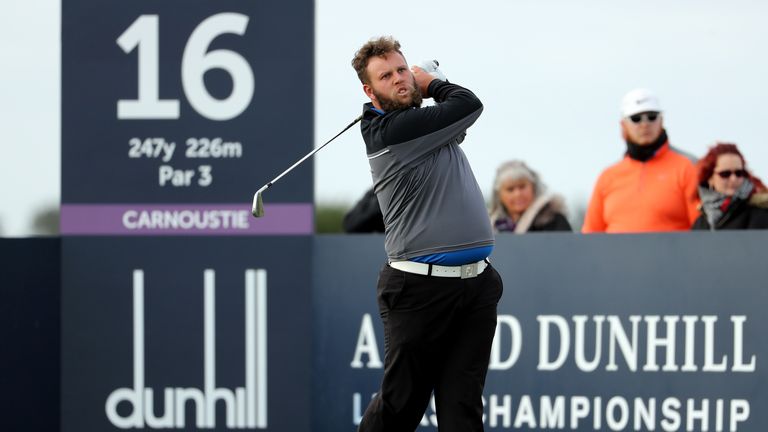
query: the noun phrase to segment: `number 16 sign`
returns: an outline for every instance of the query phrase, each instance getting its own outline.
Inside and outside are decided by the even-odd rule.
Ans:
[[[92,0],[64,0],[62,6],[62,235],[202,235],[309,234],[312,230],[313,173],[311,165],[304,166],[276,192],[268,221],[248,219],[253,187],[274,176],[274,166],[284,166],[313,147],[314,6],[311,0],[295,2],[266,1],[160,0],[115,3]]]

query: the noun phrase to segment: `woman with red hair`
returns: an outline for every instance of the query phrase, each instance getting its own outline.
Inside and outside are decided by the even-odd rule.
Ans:
[[[768,190],[764,184],[747,170],[744,158],[734,143],[716,143],[698,163],[698,178],[699,182],[698,193],[701,200],[701,214],[691,228],[697,230],[748,229],[768,229]]]

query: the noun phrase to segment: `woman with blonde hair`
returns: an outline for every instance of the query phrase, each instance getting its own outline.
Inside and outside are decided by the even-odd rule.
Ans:
[[[564,199],[559,195],[547,193],[546,188],[537,173],[520,160],[513,160],[498,166],[493,188],[493,195],[490,213],[491,222],[496,232],[512,232],[518,234],[539,231],[573,231],[565,215]]]

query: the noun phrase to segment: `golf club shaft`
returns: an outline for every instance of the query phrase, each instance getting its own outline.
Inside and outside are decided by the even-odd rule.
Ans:
[[[254,208],[256,208],[255,204],[259,195],[270,187],[281,178],[292,170],[299,165],[319,151],[332,141],[338,137],[362,119],[363,115],[361,115],[358,117],[341,131],[333,137],[317,148],[313,150],[295,163],[272,180],[263,186],[258,190],[254,196]]]
[[[328,144],[346,131],[359,121],[362,119],[362,115],[357,118],[340,132],[332,138],[300,159],[287,169],[264,186],[261,190],[262,191],[267,189],[281,178],[286,174],[302,163],[307,159],[312,156],[323,148]]]

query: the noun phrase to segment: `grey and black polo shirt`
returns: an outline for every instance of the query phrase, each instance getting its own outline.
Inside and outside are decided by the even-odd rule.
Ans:
[[[390,260],[404,260],[431,254],[452,252],[493,245],[494,239],[483,196],[466,157],[459,146],[466,136],[466,129],[476,121],[483,109],[482,103],[472,92],[458,85],[434,79],[427,89],[437,104],[428,107],[403,109],[385,113],[375,110],[371,103],[365,104],[361,128],[371,169],[374,189],[383,214],[386,231],[385,249]]]

